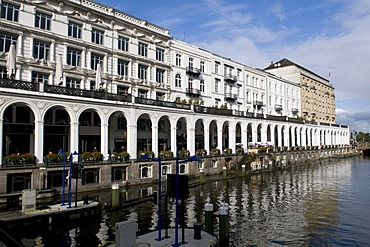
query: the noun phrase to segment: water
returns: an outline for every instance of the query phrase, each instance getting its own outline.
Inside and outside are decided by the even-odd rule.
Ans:
[[[250,177],[210,183],[191,189],[190,196],[186,202],[185,219],[187,226],[192,226],[195,222],[204,221],[203,210],[205,199],[209,197],[216,211],[222,201],[228,202],[230,209],[230,246],[365,246],[370,243],[370,226],[368,222],[370,217],[370,159],[362,158],[343,159],[299,167],[277,172],[258,174]],[[150,202],[146,202],[114,213],[104,213],[101,219],[78,223],[74,225],[40,229],[29,228],[24,230],[11,231],[12,235],[26,246],[82,246],[97,246],[107,241],[114,240],[114,222],[130,219],[138,220],[140,233],[157,228],[157,206]],[[170,218],[170,225],[174,225],[173,221],[175,208],[173,200],[168,207]],[[216,218],[214,231],[218,231]]]

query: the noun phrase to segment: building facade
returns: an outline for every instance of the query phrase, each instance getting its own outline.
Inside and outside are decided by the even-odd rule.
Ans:
[[[238,146],[246,148],[250,142],[268,142],[280,147],[340,145],[349,145],[349,127],[298,119],[301,101],[300,85],[261,70],[257,70],[183,42],[170,38],[168,30],[111,8],[89,0],[49,1],[38,1],[2,0],[0,22],[0,130],[2,138],[0,149],[2,171],[0,175],[0,191],[10,192],[30,187],[30,181],[36,179],[32,172],[39,167],[46,167],[48,182],[57,177],[61,181],[61,166],[51,166],[48,157],[61,151],[80,154],[99,151],[102,161],[113,163],[111,172],[97,164],[84,168],[90,181],[97,183],[104,177],[114,182],[114,174],[119,173],[128,166],[142,179],[152,175],[152,163],[139,163],[115,164],[111,158],[114,153],[128,152],[132,161],[139,160],[144,153],[158,155],[162,152],[171,152],[176,156],[179,151],[194,155],[201,151],[210,155],[216,150],[235,153]],[[6,65],[12,43],[16,48],[16,73],[10,75]],[[30,163],[8,162],[16,156],[25,156],[31,153],[36,159]],[[50,182],[48,189],[59,184]],[[184,168],[182,172],[186,173],[190,170]]]
[[[335,98],[334,87],[332,86],[330,81],[295,63],[287,59],[283,59],[274,63],[273,63],[264,70],[276,75],[301,85],[301,116],[308,120],[326,123],[335,123],[335,115],[336,117],[335,108]]]

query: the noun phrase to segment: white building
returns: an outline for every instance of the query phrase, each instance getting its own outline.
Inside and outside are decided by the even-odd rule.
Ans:
[[[231,148],[234,153],[238,142],[247,147],[248,142],[272,142],[277,146],[349,145],[349,128],[344,126],[307,123],[296,118],[299,114],[293,110],[300,107],[299,85],[174,39],[170,38],[168,30],[103,5],[87,0],[49,1],[38,1],[2,0],[0,22],[0,132],[3,140],[0,144],[0,156],[28,153],[35,155],[37,164],[45,166],[45,158],[49,151],[55,153],[60,149],[71,152],[90,152],[97,148],[106,162],[111,152],[123,149],[129,153],[132,159],[138,158],[143,151],[151,151],[156,154],[163,150],[171,150],[175,155],[178,150],[188,150],[191,155],[204,148],[209,155],[213,149]],[[16,70],[15,79],[7,79],[6,59],[11,43],[16,45]],[[95,180],[102,174],[99,165],[85,169]],[[60,56],[63,63],[63,76],[56,79],[56,68]],[[137,165],[143,179],[152,169],[147,165]],[[99,63],[102,68],[101,83],[96,83],[96,75]],[[0,181],[0,189],[6,187],[6,179]],[[61,170],[49,172],[50,179]],[[22,175],[26,182],[33,175]],[[1,161],[3,166],[10,167],[6,160]],[[15,174],[24,171],[18,169]]]

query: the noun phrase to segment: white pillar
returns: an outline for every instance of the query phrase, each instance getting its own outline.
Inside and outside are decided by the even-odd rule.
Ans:
[[[77,152],[79,152],[79,142],[78,144],[79,138],[79,126],[78,122],[71,122],[70,131],[70,150],[71,154],[76,151]]]
[[[109,157],[108,152],[108,145],[109,147],[108,140],[108,129],[109,125],[106,123],[102,123],[101,126],[101,153],[103,154],[104,160],[108,160]]]
[[[187,148],[190,152],[190,155],[195,155],[195,128],[191,127],[192,128],[187,128]]]
[[[222,154],[223,149],[223,145],[222,126],[220,127],[218,123],[217,125],[217,148],[220,149],[220,150]]]
[[[3,141],[0,141],[0,157],[4,157],[3,150]],[[3,133],[3,119],[0,119],[0,133]],[[3,159],[0,159],[0,166],[1,168],[3,164],[2,163]],[[6,138],[4,137],[6,136],[2,135],[3,136],[3,140]]]
[[[127,127],[127,151],[132,159],[136,159],[137,157],[137,125],[135,124],[129,124]]]
[[[23,44],[24,46],[23,41],[23,33],[20,33],[18,37],[17,42],[16,49],[17,47],[17,53],[16,51],[17,56],[22,56]],[[31,50],[33,50],[33,46],[31,46]]]
[[[171,127],[171,151],[173,152],[174,156],[177,156],[177,132],[176,123],[174,123],[174,126],[172,126]],[[171,125],[173,124],[171,122]]]
[[[159,150],[158,149],[158,121],[152,121],[152,150],[154,153],[155,157],[159,156],[158,155]]]
[[[204,130],[204,149],[206,150],[207,154],[210,154],[210,147],[209,143],[210,144],[209,136],[210,132],[209,134],[210,129],[207,126]]]
[[[36,119],[35,123],[34,140],[34,155],[36,156],[37,160],[36,159],[37,164],[42,163],[43,163],[43,158],[44,136],[43,137],[44,129],[44,122],[42,121],[37,121]],[[30,151],[32,152],[31,149]]]
[[[227,148],[231,148],[233,153],[237,152],[236,151],[236,126],[234,125],[230,126],[229,127],[229,147]]]

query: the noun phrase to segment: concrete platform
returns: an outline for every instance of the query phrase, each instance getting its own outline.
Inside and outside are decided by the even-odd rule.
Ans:
[[[24,221],[33,219],[36,220],[43,220],[47,217],[47,222],[52,223],[54,218],[62,217],[66,219],[81,218],[85,217],[89,215],[95,215],[101,211],[101,205],[97,202],[91,201],[85,205],[83,201],[77,201],[77,208],[73,206],[75,206],[75,202],[71,205],[72,207],[68,209],[68,204],[62,206],[59,204],[51,205],[47,206],[47,208],[39,210],[35,210],[27,212],[23,212],[20,210],[15,210],[3,212],[0,212],[0,224],[5,224]]]
[[[218,240],[217,236],[209,233],[203,230],[201,232],[201,239],[199,240],[194,239],[194,228],[185,228],[185,244],[181,244],[182,238],[182,230],[180,227],[178,237],[180,246],[189,247],[209,247],[218,245]],[[158,231],[154,231],[143,235],[137,236],[136,244],[131,247],[172,247],[175,242],[174,236],[175,234],[175,229],[168,229],[169,238],[164,238],[163,240],[159,241],[156,240],[158,236]],[[161,231],[162,239],[165,235],[165,230]],[[118,246],[112,245],[112,247],[124,247],[122,246]]]

